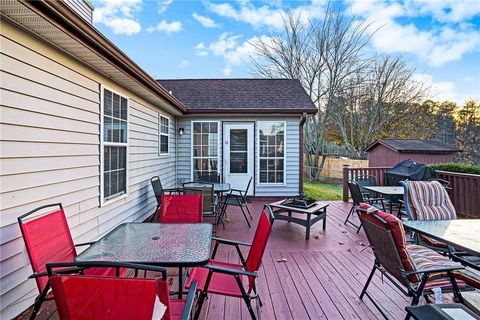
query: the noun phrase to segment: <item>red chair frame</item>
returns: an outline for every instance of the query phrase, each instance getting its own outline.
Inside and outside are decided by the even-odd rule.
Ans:
[[[260,218],[253,240],[251,244],[247,243],[213,237],[215,244],[211,259],[208,264],[202,267],[194,268],[186,284],[188,289],[193,281],[198,281],[197,291],[201,291],[198,302],[195,317],[196,320],[199,315],[204,301],[208,293],[218,294],[241,298],[245,301],[252,319],[257,319],[251,304],[251,300],[257,300],[257,308],[262,305],[262,302],[256,288],[255,279],[257,278],[262,259],[272,227],[274,216],[271,207],[266,204]],[[234,246],[240,258],[241,264],[226,263],[221,261],[215,260],[216,253],[220,244]],[[246,259],[243,256],[239,246],[247,246],[251,248]],[[243,277],[248,277],[248,288],[246,291],[242,281]]]
[[[203,200],[201,195],[162,195],[160,198],[160,207],[159,222],[164,223],[199,223],[203,222]]]
[[[152,319],[153,308],[156,297],[167,307],[162,320],[180,319],[185,320],[190,319],[197,283],[193,282],[185,300],[170,300],[166,269],[160,267],[129,263],[107,262],[73,262],[71,263],[59,263],[47,264],[47,270],[58,311],[61,319],[117,319]],[[160,273],[160,277],[150,278],[120,278],[83,275],[89,268],[106,268],[126,268]]]

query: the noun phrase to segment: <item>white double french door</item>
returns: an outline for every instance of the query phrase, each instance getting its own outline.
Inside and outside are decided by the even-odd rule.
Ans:
[[[223,134],[223,164],[224,182],[229,183],[232,189],[245,190],[249,180],[254,174],[254,123],[224,123]],[[254,183],[252,182],[248,191],[249,196],[253,194]]]

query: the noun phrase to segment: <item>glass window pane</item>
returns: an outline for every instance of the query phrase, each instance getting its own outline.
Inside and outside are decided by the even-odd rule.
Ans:
[[[268,157],[275,157],[275,147],[273,146],[268,146]]]
[[[208,157],[209,155],[208,150],[209,152],[209,150],[208,146],[203,146],[201,147],[202,149],[202,155],[200,156],[204,157]]]
[[[103,141],[108,142],[112,142],[112,135],[111,137],[112,129],[112,119],[109,117],[104,116],[103,121],[104,121],[103,136]]]
[[[276,183],[283,183],[284,177],[283,171],[277,171],[276,174]]]
[[[104,107],[103,105],[104,111],[104,115],[112,116],[112,92],[108,90],[105,89],[104,92]]]
[[[110,151],[110,147],[106,146],[104,148],[104,171],[109,171],[110,169],[110,156],[111,158]]]
[[[201,169],[201,161],[203,160],[199,159],[194,159],[194,170],[198,170],[197,171]]]
[[[265,171],[260,171],[260,182],[263,183],[267,183],[267,172]]]
[[[268,183],[275,183],[275,172],[271,171],[268,171],[267,177]]]
[[[211,122],[210,125],[210,133],[218,133],[218,123],[214,122]]]
[[[120,142],[121,131],[121,127],[120,120],[114,119],[113,118],[112,133],[112,141],[115,142]]]
[[[193,156],[196,157],[200,157],[201,155],[201,147],[199,146],[194,146],[193,149]]]
[[[210,166],[210,171],[212,171],[217,172],[218,170],[218,160],[216,159],[211,159],[209,160]]]
[[[230,130],[230,151],[247,151],[247,130],[245,129],[234,129]]]
[[[196,133],[201,133],[201,123],[195,122],[193,125],[193,132]]]
[[[113,117],[120,118],[120,113],[121,109],[120,102],[120,96],[117,94],[113,94],[113,100],[112,105]]]
[[[201,122],[202,129],[202,133],[208,133],[209,131],[209,123],[207,122],[203,122],[202,124]]]
[[[201,162],[201,170],[203,171],[207,171],[209,168],[209,160],[207,159],[202,159]]]
[[[204,133],[200,136],[202,136],[201,144],[204,146],[208,146],[209,142],[209,136],[207,132],[206,134]]]
[[[120,128],[120,142],[125,143],[127,142],[127,137],[128,127],[127,127],[128,125],[126,121],[121,121],[119,122]]]
[[[109,172],[105,172],[104,175],[104,197],[106,198],[110,196],[111,195],[110,190],[110,174]]]
[[[201,145],[201,134],[194,134],[193,139],[193,144],[195,145],[199,145],[197,146]]]
[[[122,97],[121,100],[121,119],[126,120],[127,120],[128,114],[128,101],[127,99]]]
[[[266,170],[267,168],[267,160],[265,159],[261,159],[260,162],[260,170]]]
[[[163,154],[165,154],[169,152],[169,144],[168,140],[169,140],[168,136],[163,136],[163,134],[160,138],[160,152]]]

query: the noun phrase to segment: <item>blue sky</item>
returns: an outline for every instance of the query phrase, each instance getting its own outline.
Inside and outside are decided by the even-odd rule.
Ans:
[[[249,42],[261,37],[268,37],[269,33],[281,30],[282,16],[288,9],[300,11],[314,19],[320,18],[325,0],[299,1],[284,1],[280,0],[260,1],[240,0],[236,1],[136,0],[91,1],[95,7],[94,25],[137,63],[155,78],[204,78],[251,77],[250,58],[252,48]],[[439,100],[447,99],[462,103],[470,97],[480,101],[480,0],[413,0],[397,1],[345,0],[334,2],[349,12],[372,24],[372,30],[381,27],[373,36],[370,47],[377,52],[404,56],[416,70],[416,77],[432,87],[432,95]]]

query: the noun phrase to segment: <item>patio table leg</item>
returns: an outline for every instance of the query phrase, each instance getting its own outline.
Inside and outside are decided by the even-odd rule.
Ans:
[[[180,300],[182,299],[183,283],[183,271],[182,267],[179,267],[179,281],[178,298]]]
[[[309,213],[307,214],[306,229],[306,240],[309,240],[310,236],[311,219],[311,214]]]
[[[326,217],[327,219],[326,214],[326,207],[323,211],[324,216],[325,215],[323,219],[323,230],[327,229],[326,228]]]

